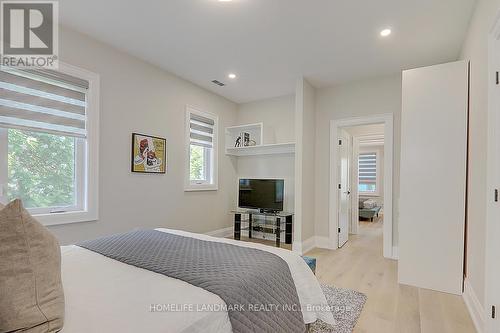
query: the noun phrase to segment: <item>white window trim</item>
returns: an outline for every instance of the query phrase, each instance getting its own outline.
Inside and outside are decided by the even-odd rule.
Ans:
[[[200,110],[189,105],[187,105],[185,115],[185,172],[184,189],[186,192],[195,191],[218,191],[218,124],[219,120],[217,115]],[[192,182],[190,179],[190,114],[196,114],[214,120],[213,151],[211,158],[210,170],[206,170],[211,174],[212,181],[211,183],[205,182]]]
[[[100,82],[99,75],[89,71],[61,62],[59,62],[59,71],[66,74],[87,80],[89,83],[89,89],[87,95],[87,120],[86,124],[87,132],[87,136],[86,140],[76,140],[76,154],[82,154],[81,158],[76,158],[76,161],[82,161],[82,163],[77,163],[75,171],[77,173],[84,172],[84,177],[76,176],[76,196],[83,196],[83,200],[76,200],[81,202],[82,207],[71,207],[71,211],[50,213],[46,210],[63,210],[64,207],[53,207],[49,209],[31,210],[32,215],[42,224],[46,226],[94,221],[98,220],[98,214],[99,146],[99,102]],[[0,179],[0,184],[6,184],[7,179]],[[0,189],[0,197],[3,196],[3,189]],[[1,155],[8,152],[0,151]]]
[[[0,131],[0,156],[7,156],[8,154],[7,136],[7,132],[3,127]],[[0,202],[5,201],[6,189],[8,181],[8,172],[0,172]],[[8,167],[8,159],[0,159],[0,170],[4,170],[7,171]]]
[[[381,160],[381,150],[379,149],[367,149],[366,147],[360,146],[358,158],[358,164],[359,162],[359,156],[363,153],[375,153],[376,155],[376,191],[374,192],[365,192],[359,191],[359,165],[358,168],[358,194],[359,196],[368,197],[380,197],[380,188],[381,184],[380,180],[381,170],[380,166]]]

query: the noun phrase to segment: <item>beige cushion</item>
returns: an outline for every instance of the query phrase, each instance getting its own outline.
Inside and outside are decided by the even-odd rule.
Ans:
[[[56,332],[62,329],[64,316],[64,297],[61,280],[61,264],[60,249],[57,239],[43,226],[38,222],[24,209],[20,200],[15,200],[0,210],[0,333],[21,330],[28,332]]]

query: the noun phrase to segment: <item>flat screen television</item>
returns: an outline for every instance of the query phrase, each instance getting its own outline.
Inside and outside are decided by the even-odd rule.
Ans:
[[[239,179],[239,196],[238,205],[240,208],[259,209],[262,211],[283,211],[284,193],[284,179]]]

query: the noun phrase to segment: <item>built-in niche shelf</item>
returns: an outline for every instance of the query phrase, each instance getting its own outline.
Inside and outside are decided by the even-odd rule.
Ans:
[[[239,156],[265,155],[280,154],[290,154],[295,152],[295,143],[283,143],[279,144],[271,144],[255,146],[241,147],[232,147],[226,148],[226,155]]]
[[[236,156],[270,155],[279,154],[293,154],[295,151],[295,143],[262,144],[263,142],[263,123],[257,123],[255,124],[241,125],[229,127],[226,128],[226,155]],[[255,142],[255,145],[244,146],[240,147],[235,147],[237,138],[244,132],[249,134],[251,143]]]

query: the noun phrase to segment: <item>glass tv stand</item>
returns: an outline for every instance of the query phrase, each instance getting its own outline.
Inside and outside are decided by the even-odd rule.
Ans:
[[[238,209],[230,212],[234,215],[234,240],[241,240],[241,230],[248,230],[248,237],[252,239],[252,232],[260,232],[267,234],[275,235],[275,241],[276,247],[280,247],[281,243],[281,234],[284,229],[284,238],[285,244],[292,244],[293,234],[293,213],[281,212],[262,212],[255,210],[248,210]]]

